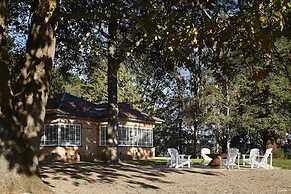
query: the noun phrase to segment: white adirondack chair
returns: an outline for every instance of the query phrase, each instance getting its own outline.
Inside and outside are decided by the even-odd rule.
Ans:
[[[209,162],[213,159],[208,156],[205,154],[210,154],[210,149],[206,148],[202,148],[201,151],[201,155],[202,159],[201,164],[202,164],[206,161],[207,163],[207,161]]]
[[[167,149],[169,156],[170,154],[170,159],[168,160],[167,165],[168,166],[171,168],[175,167],[176,168],[182,167],[186,165],[187,165],[189,169],[191,164],[191,158],[190,160],[191,155],[179,154],[177,150],[178,149],[173,148],[169,148]]]
[[[251,149],[251,150],[249,155],[245,154],[242,155],[243,159],[243,165],[245,165],[245,163],[250,164],[252,169],[254,166],[254,164],[256,160],[259,155],[259,149],[255,148]],[[248,158],[245,157],[248,156]]]
[[[239,167],[239,150],[236,148],[230,148],[228,151],[227,159],[222,159],[219,155],[220,161],[220,168],[222,168],[222,166],[226,166],[228,170],[229,170],[231,166],[232,170],[235,165],[238,169]],[[236,159],[238,160],[238,164],[235,163]]]
[[[265,154],[261,156],[260,155],[257,157],[262,159],[260,160],[255,160],[254,162],[254,166],[255,164],[258,168],[260,167],[266,169],[273,169],[272,162],[272,148],[270,148],[266,150]],[[268,159],[270,156],[269,163],[268,165]]]

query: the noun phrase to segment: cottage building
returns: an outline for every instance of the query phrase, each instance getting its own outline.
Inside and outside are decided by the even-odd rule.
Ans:
[[[90,160],[99,159],[103,157],[105,153],[107,127],[108,121],[107,104],[96,104],[66,93],[64,93],[48,101],[46,117],[41,139],[40,154],[40,160],[48,159],[68,161],[75,160]],[[121,159],[147,159],[155,156],[155,149],[153,146],[153,130],[156,124],[161,123],[162,120],[145,113],[139,111],[135,109],[128,103],[118,103],[119,110],[118,119],[119,123],[118,136],[118,151]]]

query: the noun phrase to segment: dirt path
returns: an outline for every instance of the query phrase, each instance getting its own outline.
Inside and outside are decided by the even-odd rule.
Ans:
[[[75,164],[61,163],[55,163],[53,164],[45,164],[42,168],[42,179],[55,193],[60,194],[68,193],[73,194],[84,193],[88,194],[109,193],[117,194],[128,193],[217,193],[278,193],[291,194],[291,170],[283,170],[279,169],[269,170],[244,168],[239,170],[235,169],[234,170],[203,168],[199,166],[193,166],[192,168],[172,169],[165,168],[164,166],[155,166],[157,167],[125,164],[112,166],[93,163],[79,163]]]

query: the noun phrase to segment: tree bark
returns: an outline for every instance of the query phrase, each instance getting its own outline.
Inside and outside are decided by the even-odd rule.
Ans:
[[[193,153],[193,157],[196,158],[198,157],[198,152],[199,154],[198,147],[198,130],[199,132],[198,127],[198,123],[194,122],[193,127],[193,150],[194,148]]]
[[[111,11],[110,16],[108,30],[109,34],[108,45],[108,68],[107,72],[108,84],[108,123],[107,136],[106,159],[107,162],[118,162],[120,161],[118,153],[118,144],[117,140],[118,128],[118,113],[119,111],[117,101],[117,73],[119,68],[119,64],[116,49],[117,51],[116,40],[117,30],[116,7],[116,1],[107,1],[109,2],[108,6],[110,11]]]
[[[15,88],[11,89],[9,71],[7,63],[8,59],[3,59],[7,62],[1,62],[0,76],[1,106],[2,112],[0,119],[0,159],[1,169],[0,174],[4,176],[4,182],[0,182],[1,186],[3,185],[4,192],[9,190],[9,193],[34,192],[50,193],[51,191],[44,185],[39,177],[38,154],[40,142],[41,130],[44,124],[45,110],[48,94],[49,77],[54,57],[56,40],[55,35],[54,19],[52,15],[53,8],[48,5],[48,1],[43,0],[41,1],[36,0],[34,5],[30,28],[24,56],[23,62],[18,64],[22,70]],[[1,47],[2,48],[3,33],[1,34]],[[1,48],[1,56],[4,53]],[[5,4],[0,1],[1,6]]]
[[[273,148],[274,151],[277,147],[276,141],[276,137],[275,130],[269,129],[265,130],[264,129],[263,136],[263,141],[266,149],[271,148]]]
[[[277,139],[276,135],[276,131],[270,127],[267,128],[263,130],[263,141],[266,148],[267,149],[272,147],[274,151],[277,147],[276,140]],[[266,48],[264,59],[265,61],[265,65],[266,73],[265,77],[266,77],[272,73],[272,58],[271,52],[269,48]],[[271,117],[272,116],[271,111],[272,113],[272,106],[273,102],[271,94],[270,88],[266,88],[268,89],[265,91],[266,100],[267,108],[266,106],[267,117]]]
[[[30,148],[27,152],[33,155],[26,155],[29,159],[33,158],[33,161],[29,171],[32,172],[37,171],[38,151],[40,142],[41,130],[44,123],[45,113],[45,109],[48,97],[49,79],[55,52],[55,47],[56,41],[54,32],[54,28],[51,23],[46,23],[45,18],[37,15],[32,18],[32,23],[26,47],[26,50],[24,58],[24,63],[18,84],[17,93],[15,98],[17,103],[15,108],[18,114],[19,121],[22,127],[21,137],[24,141],[24,144],[28,143]]]
[[[177,123],[178,121],[178,131],[179,137],[178,135],[179,139],[179,142],[178,140],[179,144],[179,152],[183,153],[184,152],[183,147],[183,142],[184,138],[183,135],[182,124],[183,120],[180,118],[178,118]],[[179,117],[181,116],[177,116]]]
[[[226,84],[226,100],[227,104],[226,109],[226,114],[227,120],[226,127],[226,131],[227,147],[227,152],[230,148],[231,137],[230,132],[230,122],[229,124],[230,120],[229,122],[230,118],[230,99],[229,90],[229,86],[228,79],[225,84]]]
[[[0,76],[0,88],[1,86],[0,95],[0,113],[3,112],[7,112],[7,113],[11,112],[12,107],[10,99],[11,99],[11,93],[10,82],[8,64],[7,64],[9,59],[8,58],[7,43],[7,39],[6,34],[7,36],[6,21],[6,0],[0,0]]]

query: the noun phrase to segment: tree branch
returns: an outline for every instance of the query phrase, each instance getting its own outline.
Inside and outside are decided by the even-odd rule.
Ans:
[[[66,19],[70,19],[79,20],[87,19],[98,20],[96,19],[102,20],[106,20],[109,18],[106,16],[103,15],[105,14],[101,14],[98,12],[82,13],[61,13],[61,12],[57,14],[58,17]]]

